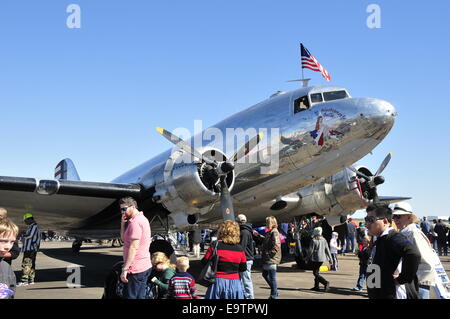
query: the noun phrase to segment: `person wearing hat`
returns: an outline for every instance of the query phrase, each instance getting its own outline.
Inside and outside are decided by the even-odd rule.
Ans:
[[[254,299],[254,293],[252,280],[251,273],[251,269],[253,265],[254,257],[254,247],[253,232],[251,224],[247,224],[247,217],[243,214],[239,214],[236,218],[240,228],[240,244],[245,251],[247,268],[245,272],[241,272],[240,276],[244,289],[245,299]]]
[[[434,255],[431,245],[427,237],[416,225],[419,220],[413,213],[411,205],[406,202],[400,202],[395,205],[393,211],[393,220],[397,227],[400,233],[406,236],[418,249],[421,255],[421,258],[417,273],[419,288],[419,299],[429,299],[430,287],[435,284]]]
[[[315,278],[314,283],[314,287],[310,290],[320,291],[319,286],[320,282],[324,287],[326,293],[329,289],[329,282],[319,274],[320,268],[325,261],[328,260],[331,266],[333,261],[331,254],[328,244],[324,237],[322,237],[322,227],[316,227],[313,231],[312,239],[310,246],[310,253],[306,260],[311,260],[313,269],[313,274]]]
[[[23,220],[28,227],[26,232],[22,239],[23,242],[22,251],[24,254],[22,264],[22,276],[20,282],[17,286],[23,286],[30,285],[34,284],[35,274],[35,270],[36,256],[40,246],[41,236],[39,229],[31,213],[27,213],[23,215]]]

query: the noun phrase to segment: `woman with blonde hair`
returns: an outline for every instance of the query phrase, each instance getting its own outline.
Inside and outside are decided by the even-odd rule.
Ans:
[[[278,293],[276,276],[277,266],[281,261],[281,246],[280,235],[277,228],[278,224],[276,219],[273,215],[266,218],[266,232],[265,236],[260,235],[258,232],[254,231],[253,234],[262,241],[262,250],[263,270],[262,275],[265,280],[271,288],[271,293],[269,299],[275,299],[278,297]]]
[[[419,289],[418,291],[420,299],[429,299],[430,287],[435,285],[435,273],[434,266],[435,254],[428,239],[420,229],[417,224],[419,220],[413,213],[411,205],[405,202],[399,202],[394,206],[393,213],[393,220],[399,232],[406,236],[418,249],[421,255],[421,258],[417,273]]]
[[[212,257],[215,249],[219,258],[216,275],[215,283],[209,286],[205,295],[205,299],[245,299],[243,286],[238,273],[246,271],[246,258],[244,249],[240,244],[240,231],[239,224],[234,221],[228,220],[223,222],[218,232],[218,240],[211,244],[202,260],[202,264],[206,264]]]
[[[153,269],[150,277],[152,282],[158,287],[158,299],[168,299],[169,295],[169,284],[170,280],[176,273],[175,269],[175,265],[171,264],[169,259],[164,252],[156,252],[152,254],[151,260]]]

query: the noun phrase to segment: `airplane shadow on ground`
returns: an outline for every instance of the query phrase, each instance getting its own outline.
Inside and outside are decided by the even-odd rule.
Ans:
[[[74,254],[71,248],[46,249],[44,248],[39,251],[49,257],[66,262],[68,263],[66,267],[43,269],[39,269],[39,256],[36,260],[36,282],[53,282],[62,281],[66,282],[69,276],[75,272],[72,270],[68,272],[67,266],[73,265],[77,265],[81,266],[80,270],[81,274],[81,285],[87,287],[103,287],[105,278],[112,268],[114,264],[122,260],[122,256],[117,256],[94,252],[83,252],[83,247],[79,254]],[[16,275],[20,281],[21,271],[15,271]],[[47,289],[57,289],[55,288],[44,288]],[[40,288],[30,288],[28,289],[38,289]]]

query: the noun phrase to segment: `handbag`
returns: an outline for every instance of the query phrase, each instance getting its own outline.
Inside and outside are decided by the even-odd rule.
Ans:
[[[217,267],[219,259],[219,255],[217,253],[218,241],[216,241],[214,249],[212,256],[208,259],[207,263],[203,268],[198,278],[197,282],[201,285],[207,287],[215,283],[216,277]]]

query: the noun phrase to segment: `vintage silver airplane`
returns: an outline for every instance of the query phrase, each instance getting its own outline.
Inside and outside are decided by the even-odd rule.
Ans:
[[[244,213],[253,224],[263,223],[266,216],[273,215],[280,221],[290,221],[293,217],[314,213],[326,216],[330,224],[337,224],[341,218],[367,206],[370,201],[390,203],[406,199],[401,197],[382,197],[377,195],[376,187],[385,181],[380,175],[390,159],[389,154],[375,174],[365,167],[352,167],[354,163],[373,150],[384,138],[393,126],[397,112],[389,102],[373,98],[352,98],[346,88],[334,86],[313,86],[274,94],[267,99],[224,120],[186,141],[159,127],[159,132],[176,146],[116,178],[111,183],[81,182],[71,159],[62,160],[56,167],[55,179],[45,180],[17,177],[0,177],[0,206],[6,207],[14,220],[21,224],[20,216],[27,211],[32,211],[42,229],[65,230],[68,236],[79,238],[118,238],[120,218],[118,199],[130,195],[138,200],[139,207],[152,222],[152,229],[186,229],[193,225],[211,226],[225,219],[232,219],[235,211]],[[229,128],[238,128],[255,134],[222,139],[206,137],[212,130],[226,135]],[[202,142],[200,146],[194,146],[199,137]],[[257,161],[247,160],[253,156]],[[268,156],[274,161],[268,162]]]

